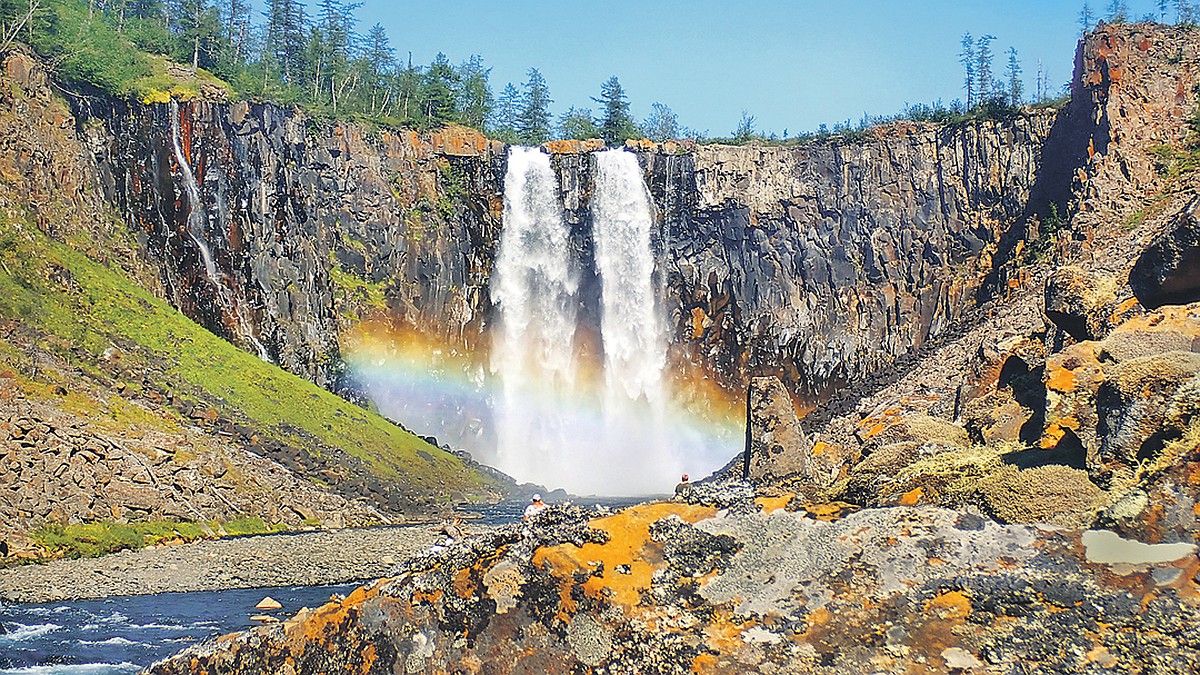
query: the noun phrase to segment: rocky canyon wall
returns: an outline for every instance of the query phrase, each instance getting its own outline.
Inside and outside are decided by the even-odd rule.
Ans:
[[[1051,201],[1064,205],[1097,123],[1090,100],[1063,112],[1044,110],[952,125],[901,123],[878,127],[857,140],[836,138],[782,147],[629,143],[639,155],[661,219],[654,239],[677,363],[690,362],[733,390],[759,374],[780,374],[793,390],[814,399],[862,381],[946,330],[986,297],[1004,292],[1013,263]],[[429,134],[320,122],[272,105],[194,101],[171,107],[79,98],[75,105],[107,190],[159,262],[165,293],[179,309],[222,335],[329,389],[354,397],[341,361],[345,331],[372,314],[468,351],[486,349],[491,306],[487,287],[500,233],[505,147],[458,126]],[[595,143],[549,143],[586,287],[592,285],[590,203]],[[209,279],[201,250],[206,244],[219,273]],[[200,205],[191,205],[187,173],[193,174]],[[599,311],[585,291],[581,317]]]

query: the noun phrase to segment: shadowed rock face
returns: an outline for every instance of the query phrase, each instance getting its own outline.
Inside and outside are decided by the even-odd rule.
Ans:
[[[352,396],[343,380],[340,333],[371,312],[385,313],[400,326],[420,329],[450,344],[473,343],[480,335],[487,280],[499,233],[504,147],[460,126],[423,136],[412,132],[372,131],[356,125],[318,125],[297,112],[269,105],[194,101],[178,105],[178,120],[169,105],[145,106],[89,97],[75,101],[76,113],[94,151],[105,191],[142,235],[146,247],[159,264],[165,295],[181,310],[211,330],[254,352],[256,338],[279,365],[327,388]],[[201,229],[220,274],[217,284],[206,276],[195,240],[188,235],[189,205],[179,153],[196,179],[202,207]],[[173,151],[173,125],[177,125],[181,153]]]
[[[1200,224],[1197,220],[1196,214],[1200,202],[1194,201],[1178,215],[1171,227],[1161,234],[1140,256],[1130,273],[1129,282],[1140,302],[1148,308],[1156,308],[1166,304],[1183,304],[1200,300]]]
[[[990,522],[979,517],[931,508],[867,510],[830,522],[816,520],[794,499],[740,500],[729,493],[721,515],[703,501],[650,504],[587,522],[588,513],[556,507],[523,533],[517,525],[486,539],[467,540],[443,553],[410,561],[393,577],[362,588],[340,602],[305,611],[285,623],[215,640],[152,667],[151,673],[364,672],[571,672],[603,667],[607,672],[901,673],[920,667],[943,673],[960,664],[1002,671],[1077,672],[1085,666],[1184,673],[1200,655],[1195,576],[1200,564],[1191,548],[1170,549],[1177,562],[1109,561],[1113,552],[1082,545],[1078,534]]]

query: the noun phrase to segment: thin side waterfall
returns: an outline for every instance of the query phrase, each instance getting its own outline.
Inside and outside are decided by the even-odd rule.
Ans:
[[[503,228],[491,291],[492,302],[498,307],[500,322],[494,337],[491,369],[502,379],[496,409],[498,467],[521,480],[535,480],[549,484],[572,485],[578,468],[569,453],[580,433],[565,415],[564,404],[573,394],[576,372],[575,339],[579,278],[570,250],[569,234],[549,156],[537,149],[513,147],[509,152],[504,198]]]
[[[270,353],[255,335],[252,328],[236,305],[222,282],[211,251],[204,236],[205,222],[205,211],[198,184],[182,147],[180,129],[180,110],[177,100],[171,97],[170,105],[171,129],[173,152],[181,177],[188,205],[187,222],[187,233],[199,249],[207,278],[216,290],[222,309],[227,308],[233,317],[242,337],[253,346],[262,360],[271,363]]]
[[[668,341],[660,313],[661,300],[654,279],[655,262],[650,244],[654,220],[652,202],[636,155],[619,149],[595,154],[596,170],[592,203],[596,271],[601,283],[601,328],[604,356],[604,386],[603,405],[608,441],[606,460],[618,466],[638,468],[623,478],[634,490],[654,484],[661,488],[665,477],[676,474],[679,464],[663,427],[666,392],[663,379]]]
[[[188,204],[187,229],[189,235],[199,249],[207,276],[212,283],[219,286],[219,275],[210,249],[203,235],[204,225],[203,207],[197,182],[182,148],[179,124],[180,111],[178,102],[172,97],[170,103],[170,110],[173,151],[182,179]]]

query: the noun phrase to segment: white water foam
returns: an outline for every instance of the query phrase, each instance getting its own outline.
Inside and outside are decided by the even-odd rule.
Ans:
[[[571,396],[576,374],[575,339],[579,278],[572,261],[569,237],[549,156],[537,149],[514,147],[509,152],[505,186],[503,228],[491,290],[492,300],[499,310],[500,321],[493,335],[491,370],[502,378],[500,397],[496,404],[497,438],[496,463],[500,469],[523,480],[533,479],[556,485],[571,484],[576,468],[563,461],[562,449],[570,446],[577,431],[562,415],[562,402]]]

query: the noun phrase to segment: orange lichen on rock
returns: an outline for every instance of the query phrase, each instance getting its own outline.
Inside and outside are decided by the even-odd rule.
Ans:
[[[469,598],[474,596],[478,589],[478,584],[475,579],[473,574],[474,568],[465,568],[456,573],[453,585],[456,594],[461,598]]]
[[[756,504],[763,510],[763,512],[769,514],[775,511],[786,508],[790,502],[794,499],[795,495],[791,493],[788,493],[783,495],[774,497],[763,496],[755,499]]]
[[[904,506],[914,506],[918,504],[924,496],[925,493],[923,488],[918,486],[916,488],[905,493],[900,498],[900,504]]]
[[[362,603],[379,595],[381,589],[391,579],[381,579],[372,584],[357,588],[342,601],[328,603],[314,610],[304,618],[292,623],[285,624],[285,630],[290,641],[294,644],[301,646],[307,643],[319,644],[337,631],[335,627],[345,622],[351,612],[355,612]]]
[[[970,615],[972,610],[970,601],[962,591],[951,591],[939,595],[926,603],[926,610],[943,619],[962,619]]]
[[[703,336],[707,315],[702,308],[696,307],[691,310],[692,318],[692,339],[697,339]]]
[[[589,573],[596,569],[596,563],[603,563],[603,574],[590,576],[582,585],[584,592],[593,599],[608,596],[616,603],[630,607],[639,604],[641,592],[649,590],[653,573],[662,563],[657,544],[651,540],[649,530],[655,522],[674,515],[691,524],[715,516],[716,508],[671,502],[656,502],[633,507],[617,514],[592,521],[590,526],[608,533],[609,539],[605,544],[588,543],[581,547],[569,544],[538,548],[533,557],[533,564],[542,569],[547,569],[564,580],[564,602],[568,597],[574,574],[581,572]],[[628,566],[628,573],[617,572],[618,566]]]
[[[1065,368],[1056,368],[1058,369],[1049,370],[1047,374],[1046,384],[1049,389],[1064,393],[1069,393],[1075,390],[1077,382],[1074,372]]]

